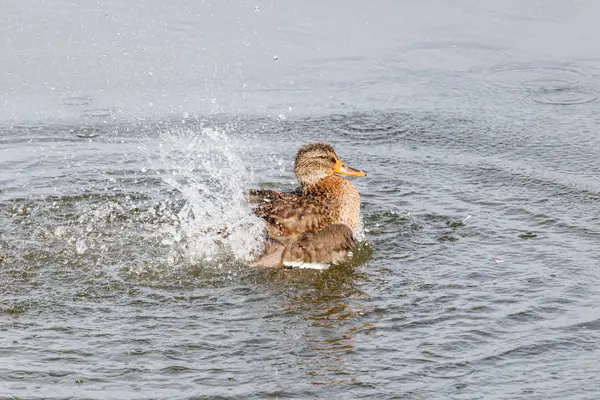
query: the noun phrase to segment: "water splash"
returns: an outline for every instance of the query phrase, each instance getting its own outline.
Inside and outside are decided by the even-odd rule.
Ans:
[[[161,244],[173,247],[174,252],[192,262],[204,262],[219,261],[224,255],[238,260],[247,261],[262,247],[262,233],[264,226],[261,220],[253,215],[247,203],[247,183],[252,180],[250,174],[238,153],[242,147],[241,143],[237,144],[223,131],[210,128],[203,128],[199,131],[187,129],[176,129],[165,132],[160,136],[159,155],[163,173],[162,179],[181,199],[184,205],[171,216],[173,223],[162,226],[158,233],[162,237]]]
[[[247,202],[247,187],[252,184],[252,174],[244,160],[251,150],[243,140],[221,129],[201,128],[197,129],[165,128],[158,137],[149,135],[143,138],[143,144],[127,147],[121,143],[109,151],[120,151],[119,158],[112,157],[100,169],[68,174],[54,182],[56,194],[13,198],[0,207],[0,220],[6,228],[6,236],[11,238],[0,256],[17,269],[26,262],[35,269],[53,265],[59,269],[70,265],[70,272],[92,270],[100,276],[108,276],[118,282],[122,275],[143,275],[153,279],[186,278],[191,272],[210,270],[220,275],[220,265],[228,273],[250,259],[261,249],[264,223],[253,214]]]

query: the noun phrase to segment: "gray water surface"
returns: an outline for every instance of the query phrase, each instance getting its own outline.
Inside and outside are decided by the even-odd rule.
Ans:
[[[0,22],[0,203],[0,398],[21,399],[363,398],[376,399],[596,399],[600,391],[600,286],[599,137],[600,55],[598,48],[600,3],[593,1],[518,1],[324,2],[167,2],[24,0],[4,2]],[[249,268],[246,263],[260,246],[261,225],[244,202],[249,187],[295,188],[291,165],[299,145],[316,140],[331,143],[343,161],[369,174],[353,181],[361,194],[364,227],[361,246],[351,263],[323,271],[268,271]],[[225,226],[231,234],[225,240],[218,234]]]

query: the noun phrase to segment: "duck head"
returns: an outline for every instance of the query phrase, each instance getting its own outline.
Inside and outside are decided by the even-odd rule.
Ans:
[[[341,162],[337,156],[332,146],[322,143],[312,143],[301,147],[296,156],[294,170],[294,172],[302,188],[313,186],[323,179],[335,174],[353,177],[358,177],[367,176],[364,172],[350,167]]]

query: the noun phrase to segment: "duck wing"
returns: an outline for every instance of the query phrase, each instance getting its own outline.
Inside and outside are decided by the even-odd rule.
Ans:
[[[284,201],[292,198],[301,196],[301,192],[297,190],[290,192],[284,192],[275,190],[261,189],[249,189],[249,202],[255,204],[271,203],[272,202]]]
[[[341,224],[332,224],[318,231],[314,231],[306,232],[300,236],[295,241],[288,244],[285,248],[281,257],[284,265],[288,263],[292,264],[297,263],[336,263],[347,259],[348,253],[354,249],[356,245],[356,240],[351,229],[347,225]]]
[[[252,190],[250,193],[250,201],[257,204],[254,210],[255,214],[263,219],[269,224],[268,229],[270,238],[277,240],[290,239],[309,231],[318,230],[332,223],[333,221],[332,210],[328,203],[311,196],[303,196],[298,191],[294,192],[282,192],[271,190]]]
[[[320,265],[340,262],[348,259],[350,252],[354,250],[356,242],[351,229],[347,225],[341,224],[332,224],[319,231],[308,231],[297,237],[297,239],[288,241],[285,245],[281,243],[272,241],[268,241],[261,256],[251,263],[252,266],[268,267],[272,268],[293,267],[305,268],[309,265]]]

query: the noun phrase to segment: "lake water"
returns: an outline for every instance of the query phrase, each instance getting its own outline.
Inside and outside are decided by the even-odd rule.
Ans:
[[[7,0],[2,3],[0,57],[0,399],[260,399],[264,398],[425,399],[596,399],[600,394],[600,181],[600,95],[599,2],[546,0],[485,2],[471,0],[286,2],[252,1],[215,2]],[[362,197],[363,242],[353,262],[324,271],[264,271],[246,265],[259,246],[262,226],[245,204],[246,189],[259,186],[293,189],[292,161],[298,147],[313,140],[331,143],[343,161],[369,174],[354,181]],[[224,240],[217,233],[225,226],[232,234]]]

